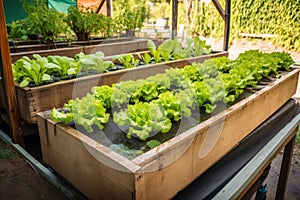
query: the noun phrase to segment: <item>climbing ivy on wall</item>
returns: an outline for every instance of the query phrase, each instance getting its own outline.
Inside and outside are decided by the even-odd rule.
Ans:
[[[224,33],[224,22],[213,4],[214,3],[208,3],[201,1],[194,0],[192,4],[193,4],[192,14],[193,13],[197,13],[199,14],[194,14],[194,16],[192,16],[193,21],[192,19],[191,31],[190,31],[192,35],[201,35],[205,37],[209,37],[209,36],[217,38],[222,37]],[[224,6],[225,4],[225,0],[220,0],[221,5]]]
[[[279,36],[277,38],[273,39],[274,43],[289,49],[293,49],[299,52],[300,50],[300,12],[300,1],[290,0],[275,0],[271,1],[265,0],[251,0],[249,1],[235,0],[232,5],[233,10],[232,23],[236,32],[243,32],[259,34],[264,33],[275,34]]]
[[[240,0],[233,0],[231,7],[231,38],[236,38],[241,33],[266,34],[274,34],[278,36],[272,40],[275,44],[300,52],[300,1],[290,0],[246,0],[248,1]],[[212,2],[206,4],[204,1],[192,0],[186,0],[186,6],[189,2],[191,6],[190,13],[185,15],[193,19],[188,26],[190,30],[190,35],[202,35],[208,37],[213,37],[218,38],[223,37],[224,23],[214,6]],[[220,3],[224,8],[225,0],[219,0]]]

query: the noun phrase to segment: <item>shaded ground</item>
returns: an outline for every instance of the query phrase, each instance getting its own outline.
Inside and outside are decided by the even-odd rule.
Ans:
[[[28,163],[8,146],[6,145],[0,140],[0,200],[21,200],[25,199],[32,200],[44,199],[55,200],[63,200],[68,199],[61,192],[35,171],[33,169]],[[290,200],[300,200],[300,144],[296,144],[295,147],[287,188],[285,199]],[[265,52],[276,51],[285,51],[281,48],[276,47],[270,43],[259,41],[252,43],[244,39],[239,41],[235,41],[230,45],[229,54],[229,58],[236,58],[238,54],[248,49],[258,49]],[[271,169],[268,177],[266,181],[268,189],[267,199],[274,199],[275,193],[281,162],[282,153],[273,160]],[[292,53],[293,58],[296,60],[300,60],[300,54]],[[222,49],[222,43],[217,43],[215,49]]]
[[[28,163],[9,146],[5,144],[0,140],[0,200],[25,200],[23,199],[32,200],[44,199],[47,200],[65,200],[67,199],[63,193],[62,193],[34,170]]]
[[[300,200],[300,144],[296,144],[294,150],[293,158],[292,161],[286,190],[285,199],[290,200]],[[270,200],[275,199],[275,193],[277,185],[280,169],[282,158],[282,153],[280,153],[280,155],[275,158],[272,163],[270,171],[266,181],[268,191],[267,194],[267,199]]]

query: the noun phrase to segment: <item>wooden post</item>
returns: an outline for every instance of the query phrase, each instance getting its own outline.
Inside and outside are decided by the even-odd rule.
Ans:
[[[108,17],[112,17],[112,1],[110,0],[106,0],[106,4],[107,14]]]
[[[172,3],[172,26],[171,39],[173,39],[174,40],[177,35],[177,29],[178,13],[178,0],[173,0]]]
[[[96,13],[99,13],[105,2],[105,0],[102,0],[99,5],[96,11]]]
[[[212,1],[214,4],[217,10],[221,16],[224,21],[225,19],[225,12],[222,7],[218,0],[212,0]]]
[[[282,161],[280,173],[278,181],[276,195],[275,199],[278,200],[284,199],[288,177],[290,171],[290,167],[292,159],[294,146],[295,144],[295,140],[296,136],[295,136],[288,142],[288,143],[285,147]],[[296,129],[295,132],[296,132],[295,135],[296,135],[298,129]]]
[[[2,73],[1,73],[4,89],[4,94],[6,94],[7,112],[9,116],[8,119],[10,132],[13,138],[13,142],[21,145],[24,146],[23,136],[22,136],[21,132],[20,119],[20,115],[19,111],[16,97],[15,88],[11,63],[9,44],[8,42],[6,26],[4,13],[4,9],[2,0],[0,0],[0,49],[1,59],[0,68],[2,65]]]
[[[230,20],[231,0],[226,0],[225,11],[224,19],[225,21],[224,38],[223,49],[224,51],[228,51],[229,42],[230,28]]]

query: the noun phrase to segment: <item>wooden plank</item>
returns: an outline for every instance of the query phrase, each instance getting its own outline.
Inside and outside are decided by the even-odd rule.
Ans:
[[[142,178],[136,181],[136,199],[171,199],[177,192],[181,190],[191,182],[195,179],[193,172],[193,167],[194,163],[193,156],[194,153],[192,148],[189,148],[193,142],[199,138],[191,137],[184,140],[179,140],[179,142],[174,145],[175,139],[169,142],[164,143],[157,149],[153,151],[158,153],[153,160],[149,163],[145,163],[137,164],[141,166],[141,168],[138,172],[138,174],[142,174]],[[167,150],[171,153],[166,156],[166,154],[161,154],[160,149],[166,146],[170,147]],[[175,137],[182,137],[180,135]],[[133,160],[134,164],[136,162]]]
[[[66,43],[55,43],[56,47],[57,48],[55,48],[53,44],[49,45],[50,44],[43,44],[25,45],[18,45],[12,46],[10,47],[10,51],[15,53],[20,52],[36,51],[56,49],[65,48],[71,48],[79,46],[77,44],[77,46],[73,44],[71,45],[70,45]]]
[[[286,190],[286,186],[290,170],[290,166],[293,156],[293,151],[295,143],[295,140],[298,129],[295,129],[294,131],[293,138],[289,140],[289,141],[287,145],[285,145],[283,157],[281,165],[281,168],[277,186],[276,196],[275,199],[278,200],[284,199],[285,194]],[[298,126],[300,123],[299,121]]]
[[[177,37],[177,33],[178,17],[178,0],[173,0],[172,3],[172,24],[171,39],[175,40],[174,39]]]
[[[147,48],[147,41],[149,40],[141,39],[137,39],[139,40],[131,41],[127,41],[120,43],[110,43],[98,45],[85,46],[84,49],[84,53],[87,54],[92,54],[98,52],[96,51],[101,51],[107,56],[108,56],[127,53],[140,51],[148,49]]]
[[[27,56],[31,58],[33,54],[38,54],[42,56],[42,57],[46,57],[50,55],[57,55],[62,56],[73,57],[77,54],[84,51],[83,45],[79,47],[65,48],[56,49],[44,50],[31,51],[27,52],[16,53],[12,53],[11,56],[12,63],[16,62],[16,61],[24,56]]]
[[[95,45],[87,45],[70,47],[54,49],[44,50],[39,50],[24,52],[16,53],[12,53],[11,56],[12,63],[16,62],[19,59],[24,56],[27,56],[31,58],[33,54],[38,54],[42,56],[42,57],[46,57],[50,55],[57,55],[62,56],[73,57],[77,54],[81,52],[88,53],[86,54],[93,53],[94,53],[98,51],[102,51],[104,52],[106,56],[117,54],[132,52],[138,50],[142,50],[146,48],[147,50],[147,41],[146,39],[134,40],[131,38],[126,37],[126,38],[119,40],[122,41],[118,43],[116,39],[107,40],[103,41],[103,43]],[[116,51],[117,53],[113,52]],[[132,41],[127,41],[130,40]]]
[[[134,193],[134,173],[139,167],[116,153],[111,151],[106,147],[96,142],[90,138],[72,128],[64,126],[57,126],[50,120],[45,121],[45,116],[38,114],[39,128],[43,156],[43,160],[55,170],[69,181],[90,199],[131,199]]]
[[[106,175],[114,177],[118,175],[121,179],[119,186],[120,191],[125,191],[124,185],[126,185],[126,191],[131,190],[134,199],[170,199],[179,191],[185,187],[234,147],[255,128],[261,124],[266,118],[270,116],[285,102],[292,96],[296,89],[298,79],[299,69],[295,69],[256,93],[200,124],[171,139],[159,146],[145,153],[130,161],[104,147],[82,133],[71,127],[60,124],[55,124],[49,120],[45,121],[49,115],[49,112],[42,113],[38,114],[38,122],[43,154],[45,161],[68,180],[86,194],[92,193],[96,195],[94,191],[86,191],[81,184],[85,181],[95,184],[102,184],[100,179],[95,180],[91,177],[97,176],[98,171],[103,171],[103,166],[93,165],[97,172],[86,173],[86,169],[90,167],[76,163],[94,163],[97,157],[101,160],[129,170],[130,184],[130,188],[127,187],[129,183],[124,180],[127,176],[114,169],[104,169]],[[88,154],[86,146],[94,148],[93,154],[97,154],[96,158]],[[100,189],[107,194],[114,192],[108,188]],[[74,178],[74,169],[80,178],[80,182]],[[123,192],[114,198],[122,198]],[[217,138],[209,138],[210,134]],[[222,127],[219,135],[218,128]],[[97,192],[101,193],[97,187]],[[69,141],[67,145],[65,141]]]
[[[218,0],[212,0],[213,3],[220,15],[225,22],[225,12]]]
[[[9,115],[9,122],[10,132],[13,138],[14,142],[23,146],[24,144],[23,138],[21,134],[20,117],[20,113],[19,113],[17,100],[14,86],[14,82],[11,64],[9,46],[8,42],[6,26],[4,12],[3,4],[2,0],[0,0],[0,51],[1,57],[0,64],[3,69],[1,70],[4,86],[4,90],[6,95],[7,103],[7,112]]]
[[[237,199],[240,194],[249,184],[257,174],[260,171],[272,160],[279,151],[282,148],[294,137],[296,133],[295,129],[299,126],[300,122],[300,113],[295,118],[284,127],[271,141],[267,143],[263,149],[242,169],[213,199],[217,200],[218,199]]]

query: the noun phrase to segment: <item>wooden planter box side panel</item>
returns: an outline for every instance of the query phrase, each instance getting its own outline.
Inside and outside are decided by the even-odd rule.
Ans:
[[[177,145],[171,146],[168,141],[161,145],[169,146],[168,153],[158,155],[156,159],[145,165],[141,164],[142,167],[139,173],[143,177],[136,182],[136,199],[169,199],[172,197],[195,179],[193,170],[194,164],[193,157],[194,149],[190,148],[192,143],[197,140],[194,136]]]
[[[118,54],[122,54],[132,52],[136,50],[145,49],[147,49],[147,40],[145,39],[139,39],[141,40],[125,41],[112,43],[93,45],[70,47],[54,49],[44,50],[38,50],[25,52],[15,53],[11,53],[11,57],[12,63],[16,62],[16,61],[24,56],[27,56],[31,58],[33,54],[38,54],[42,56],[42,57],[46,57],[50,55],[57,55],[62,56],[73,57],[77,54],[81,52],[83,52],[87,54],[92,53],[94,53],[98,51],[103,51],[103,53],[107,56]]]
[[[27,57],[32,58],[33,53],[34,54],[38,54],[43,57],[46,57],[50,55],[56,55],[60,56],[75,57],[73,56],[81,52],[84,52],[84,48],[82,46],[80,47],[65,48],[46,50],[42,50],[27,52],[15,53],[11,53],[11,57],[12,63],[16,62],[16,61],[24,56],[29,56]]]
[[[89,142],[90,139],[81,134],[79,136],[76,131],[63,127],[58,127],[50,121],[47,122],[43,117],[38,117],[40,137],[43,156],[43,160],[56,171],[63,176],[90,199],[125,199],[123,200],[131,199],[134,195],[134,182],[135,178],[133,173],[128,169],[114,160],[110,158],[104,153],[99,152],[99,150],[106,151],[94,142]],[[104,164],[98,160],[103,160],[104,159],[111,161],[108,165]],[[120,163],[125,163],[126,165],[125,159],[120,159]],[[131,168],[134,170],[135,166]]]
[[[147,49],[147,40],[137,40],[135,41],[129,41],[116,44],[118,45],[111,43],[98,45],[86,46],[84,48],[84,53],[87,54],[92,54],[98,52],[96,51],[101,51],[106,55],[104,56],[108,56],[120,54],[125,54],[127,53],[139,51]]]

